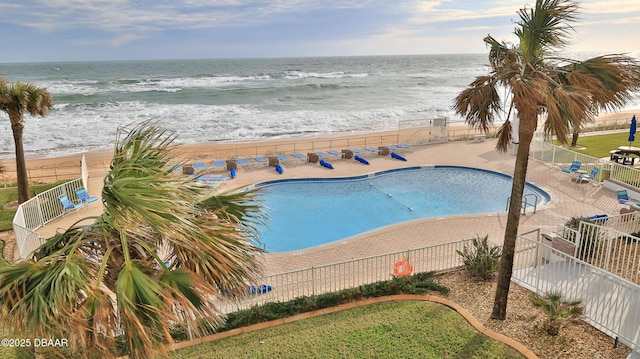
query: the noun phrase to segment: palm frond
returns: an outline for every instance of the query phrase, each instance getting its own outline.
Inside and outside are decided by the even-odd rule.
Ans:
[[[568,0],[538,0],[533,8],[521,8],[518,12],[520,20],[514,34],[520,39],[519,46],[528,62],[536,62],[541,59],[548,53],[565,46],[568,42],[568,37],[573,29],[570,23],[576,20],[577,16],[578,6],[574,1]]]
[[[209,189],[172,172],[179,160],[172,142],[174,137],[151,122],[146,122],[122,133],[116,143],[111,170],[105,178],[103,193],[104,212],[89,226],[75,225],[51,238],[35,252],[36,261],[3,267],[0,271],[0,305],[10,311],[11,322],[26,333],[69,338],[72,347],[97,357],[114,357],[114,335],[124,333],[131,357],[149,357],[156,349],[170,341],[169,325],[180,322],[197,335],[197,322],[202,320],[214,328],[221,323],[214,301],[221,297],[221,288],[240,288],[255,280],[262,270],[258,257],[263,251],[255,245],[257,238],[257,225],[263,223],[266,217],[256,191],[213,195]]]
[[[502,110],[502,102],[497,89],[497,78],[490,76],[479,76],[464,90],[455,98],[453,108],[456,113],[464,117],[467,124],[484,132],[488,132],[489,128],[493,123],[497,114]]]
[[[512,142],[512,131],[513,129],[511,121],[507,120],[502,125],[498,131],[497,135],[498,139],[496,146],[496,149],[500,152],[506,152],[510,143]]]

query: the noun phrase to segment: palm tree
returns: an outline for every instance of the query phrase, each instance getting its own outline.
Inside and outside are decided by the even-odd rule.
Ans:
[[[505,152],[512,140],[512,112],[517,116],[519,144],[517,149],[512,188],[495,299],[491,318],[504,320],[506,316],[507,299],[512,271],[515,245],[521,209],[523,191],[527,172],[529,149],[540,115],[546,115],[544,130],[547,135],[555,133],[560,141],[566,142],[566,134],[580,121],[593,118],[595,111],[601,109],[611,110],[621,108],[640,85],[640,68],[632,58],[624,55],[605,55],[582,61],[554,57],[554,52],[562,48],[567,42],[567,36],[572,28],[569,23],[574,20],[578,9],[575,1],[563,0],[537,0],[534,7],[519,10],[520,21],[516,23],[515,34],[519,40],[518,44],[501,43],[489,35],[483,39],[489,48],[490,73],[476,78],[454,101],[454,109],[471,126],[486,132],[497,117],[506,114],[506,120],[498,132],[497,151]],[[507,90],[503,99],[499,94],[502,88]]]
[[[48,110],[52,108],[52,98],[48,91],[44,88],[40,88],[30,84],[20,82],[8,84],[2,79],[0,79],[0,110],[8,114],[12,129],[15,147],[18,194],[18,204],[22,203],[29,199],[28,180],[22,139],[24,126],[24,114],[27,113],[33,116],[44,116]]]
[[[150,358],[162,344],[172,342],[169,332],[171,324],[180,323],[196,336],[204,323],[214,327],[222,323],[215,307],[225,291],[255,283],[262,270],[257,256],[263,251],[255,246],[258,224],[263,223],[265,217],[255,192],[213,194],[212,190],[176,173],[176,150],[171,144],[174,138],[153,124],[145,122],[117,140],[110,172],[105,176],[102,194],[104,212],[88,226],[74,226],[46,241],[35,253],[35,259],[0,268],[0,305],[7,314],[4,320],[18,332],[37,337],[68,338],[74,352],[89,357],[115,357],[115,334],[123,334],[132,358]]]

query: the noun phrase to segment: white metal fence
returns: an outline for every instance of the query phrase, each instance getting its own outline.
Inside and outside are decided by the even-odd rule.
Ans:
[[[269,302],[286,302],[299,297],[315,295],[342,290],[391,279],[394,273],[394,267],[396,263],[405,259],[413,268],[413,273],[454,269],[462,265],[462,260],[455,250],[463,250],[465,245],[470,244],[472,240],[468,239],[450,243],[386,254],[294,271],[268,276],[259,281],[239,290],[251,292],[251,289],[257,289],[255,295],[234,297],[233,293],[229,293],[229,300],[219,303],[219,309],[224,313],[228,313]],[[262,292],[263,285],[272,287],[270,291]]]
[[[592,219],[591,222],[597,225],[608,227],[626,233],[631,234],[640,232],[640,212],[636,211],[618,215],[614,215],[602,218]]]
[[[21,259],[30,257],[34,250],[38,248],[43,242],[42,236],[34,231],[54,219],[63,215],[65,211],[58,199],[61,195],[67,195],[72,202],[77,203],[78,200],[75,193],[75,189],[82,186],[82,179],[77,179],[65,183],[41,193],[20,205],[17,210],[13,220],[13,228],[16,238],[16,243],[19,253]]]
[[[548,141],[544,141],[542,137],[536,136],[532,141],[530,149],[530,157],[545,163],[550,166],[556,166],[562,168],[568,168],[574,160],[582,163],[580,169],[589,172],[594,168],[598,168],[598,173],[594,182],[603,182],[605,171],[610,171],[612,163],[603,161],[598,158],[579,153],[559,146],[554,145]]]
[[[593,326],[635,350],[640,349],[640,286],[630,281],[583,261],[534,239],[519,237],[514,264],[513,280],[524,287],[541,295],[551,292],[560,292],[564,300],[581,300],[585,308],[584,319]]]
[[[530,152],[531,157],[552,166],[563,167],[569,167],[572,161],[580,161],[582,165],[580,169],[589,172],[596,167],[598,168],[598,174],[596,177],[596,182],[601,182],[607,178],[613,180],[617,181],[627,186],[640,190],[640,170],[614,162],[607,160],[603,160],[554,145],[550,142],[545,140],[540,136],[535,136],[531,143]]]

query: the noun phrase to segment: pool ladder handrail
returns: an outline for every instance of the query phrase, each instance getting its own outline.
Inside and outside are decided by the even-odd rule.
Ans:
[[[535,214],[537,209],[538,200],[538,196],[534,194],[530,193],[531,194],[524,194],[522,200],[522,214],[526,214],[526,208],[529,207],[533,207],[533,214]],[[511,197],[509,196],[507,199],[506,211],[508,211],[509,210],[510,202]],[[529,199],[528,198],[530,197],[533,196],[533,203],[530,203]]]

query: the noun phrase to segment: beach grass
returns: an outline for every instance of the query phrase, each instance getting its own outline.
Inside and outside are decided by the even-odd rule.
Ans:
[[[169,358],[300,358],[304,357],[323,358],[360,358],[383,357],[416,358],[524,358],[521,354],[505,344],[494,340],[477,331],[457,312],[441,304],[418,301],[400,301],[373,304],[302,320],[252,332],[180,350],[170,354]]]

